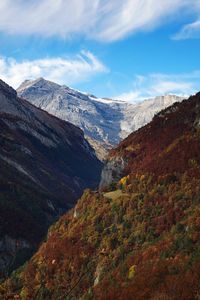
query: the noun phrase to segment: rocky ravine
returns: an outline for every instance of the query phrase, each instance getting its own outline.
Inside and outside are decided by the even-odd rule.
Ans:
[[[84,132],[86,137],[94,148],[101,159],[105,159],[107,149],[109,149],[118,144],[120,140],[128,136],[131,132],[136,130],[151,121],[155,113],[156,113],[175,102],[183,100],[182,98],[171,95],[159,97],[141,102],[132,104],[122,101],[98,98],[92,95],[77,91],[66,86],[62,86],[41,78],[34,80],[25,80],[17,90],[19,96],[25,98],[33,104],[64,120],[66,120],[80,127]]]

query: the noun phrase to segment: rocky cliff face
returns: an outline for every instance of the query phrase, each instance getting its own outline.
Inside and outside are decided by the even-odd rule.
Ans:
[[[108,188],[108,187],[117,183],[122,176],[123,178],[124,170],[125,168],[127,163],[125,159],[121,157],[116,156],[116,157],[111,158],[106,162],[104,167],[102,171],[100,184],[99,187],[101,189]]]
[[[9,249],[7,255],[5,250],[10,243],[5,242],[11,239],[20,245],[19,250],[25,245],[36,246],[44,235],[50,223],[65,211],[73,206],[78,198],[86,187],[93,187],[97,186],[100,178],[102,164],[96,157],[94,151],[84,137],[82,130],[71,124],[61,120],[35,107],[28,102],[17,97],[17,92],[0,80],[0,183],[0,235],[2,258],[0,253],[0,261],[7,261],[4,257],[10,258]]]
[[[77,91],[66,86],[62,86],[46,80],[42,78],[35,80],[28,80],[21,84],[17,91],[19,96],[25,98],[33,104],[64,120],[66,120],[78,126],[84,131],[85,135],[101,159],[105,159],[106,152],[104,151],[118,144],[120,140],[125,138],[133,131],[134,131],[148,123],[153,117],[155,113],[177,101],[181,101],[182,98],[175,96],[165,96],[147,100],[140,103],[131,104],[123,101],[117,101],[109,99],[101,99],[94,96]]]

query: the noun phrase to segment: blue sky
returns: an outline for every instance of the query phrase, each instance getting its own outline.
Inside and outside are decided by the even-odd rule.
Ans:
[[[41,77],[84,91],[89,92],[101,97],[112,97],[132,101],[138,101],[142,99],[165,94],[189,95],[200,90],[200,0],[194,0],[76,0],[70,1],[58,0],[0,0],[0,77],[16,89],[23,80]]]

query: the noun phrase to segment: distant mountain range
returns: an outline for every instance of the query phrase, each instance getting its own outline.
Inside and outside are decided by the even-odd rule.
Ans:
[[[40,241],[44,236],[48,227],[57,217],[68,209],[72,207],[85,188],[98,186],[102,164],[96,157],[93,149],[85,139],[82,130],[75,126],[45,112],[26,101],[17,97],[16,91],[0,80],[0,269],[1,271],[11,263],[14,265],[13,258],[18,253],[23,257],[25,250],[30,249]]]
[[[35,80],[27,80],[21,84],[17,91],[19,96],[26,99],[33,104],[62,119],[68,121],[82,129],[86,137],[94,148],[101,159],[105,159],[107,150],[118,144],[120,140],[126,137],[132,132],[143,126],[153,119],[154,114],[176,102],[181,102],[183,98],[173,95],[162,96],[136,103],[131,103],[109,99],[98,98],[93,95],[87,94],[46,80],[42,78],[39,78]]]

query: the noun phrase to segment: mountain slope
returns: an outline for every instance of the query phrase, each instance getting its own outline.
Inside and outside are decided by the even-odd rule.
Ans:
[[[49,230],[47,242],[43,243],[38,251],[24,269],[12,274],[11,278],[2,285],[0,290],[3,299],[10,299],[19,296],[23,299],[91,299],[106,300],[113,299],[159,300],[191,300],[198,299],[200,294],[200,188],[200,93],[188,100],[172,106],[156,115],[152,122],[131,135],[112,151],[103,176],[112,177],[108,187],[104,183],[104,190],[98,192],[86,191],[73,210],[66,214],[55,224]],[[121,161],[121,169],[118,167]],[[119,173],[119,168],[121,173],[121,179]]]
[[[38,244],[38,243],[44,235],[50,223],[62,213],[73,206],[75,202],[85,188],[89,186],[94,188],[98,183],[101,170],[101,164],[96,157],[93,150],[84,138],[83,133],[80,129],[69,123],[63,121],[35,107],[28,102],[17,97],[16,91],[7,85],[2,81],[0,81],[0,162],[1,167],[0,172],[0,266],[2,271],[12,260],[18,250],[29,249]]]
[[[89,141],[93,146],[101,158],[105,159],[106,151],[103,150],[109,149],[113,146],[117,145],[122,138],[124,138],[133,131],[143,126],[151,120],[155,113],[177,101],[181,101],[182,98],[175,96],[165,96],[147,100],[141,103],[130,104],[125,102],[108,99],[99,99],[92,95],[82,93],[65,86],[61,86],[52,82],[51,82],[41,78],[32,81],[30,80],[25,81],[18,89],[18,95],[26,99],[35,105],[64,120],[66,120],[76,125],[82,129]],[[103,152],[99,153],[99,149]]]

